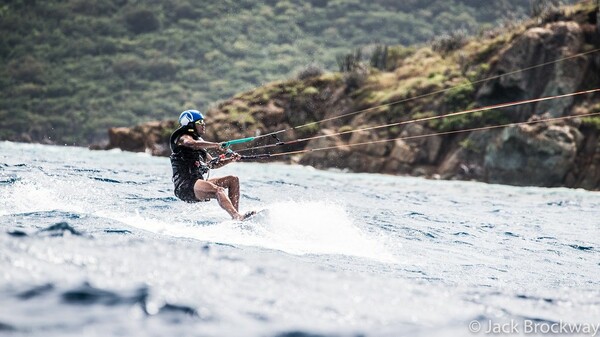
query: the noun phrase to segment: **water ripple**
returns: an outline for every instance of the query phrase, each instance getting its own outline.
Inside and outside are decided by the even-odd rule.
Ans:
[[[144,287],[137,290],[132,294],[122,294],[93,287],[89,283],[86,283],[74,289],[63,292],[61,296],[62,300],[67,304],[88,305],[99,304],[112,306],[113,305],[126,304],[145,303],[148,295],[148,289]]]

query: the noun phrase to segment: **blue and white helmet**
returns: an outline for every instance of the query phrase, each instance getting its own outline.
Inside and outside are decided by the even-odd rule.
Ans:
[[[186,126],[190,123],[195,122],[199,120],[203,120],[204,118],[203,114],[197,110],[187,110],[185,111],[184,111],[180,114],[179,119],[180,126]]]

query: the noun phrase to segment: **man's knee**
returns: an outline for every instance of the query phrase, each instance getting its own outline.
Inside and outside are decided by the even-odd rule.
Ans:
[[[234,185],[238,185],[239,183],[239,178],[237,176],[229,175],[231,176],[227,176],[229,183]]]
[[[227,197],[227,193],[225,192],[225,188],[221,187],[216,187],[216,189],[215,194],[217,199],[220,199],[224,197]]]

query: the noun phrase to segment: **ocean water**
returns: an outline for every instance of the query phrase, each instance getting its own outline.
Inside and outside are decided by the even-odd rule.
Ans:
[[[0,336],[467,336],[484,335],[487,325],[516,324],[513,334],[525,335],[527,321],[541,329],[560,323],[574,327],[593,327],[600,323],[600,194],[581,190],[513,187],[472,182],[434,181],[415,178],[316,170],[312,168],[279,164],[237,163],[212,171],[211,176],[238,175],[242,183],[241,211],[266,210],[248,222],[231,221],[215,202],[187,204],[173,197],[169,159],[116,151],[90,151],[86,149],[0,142]],[[580,335],[593,335],[581,329]]]

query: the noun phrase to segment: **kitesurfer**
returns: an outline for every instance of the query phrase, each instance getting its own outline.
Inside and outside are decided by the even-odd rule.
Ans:
[[[170,136],[170,145],[172,153],[170,157],[173,173],[174,193],[181,200],[192,203],[216,199],[221,207],[235,220],[243,220],[256,213],[252,211],[244,214],[239,214],[239,204],[240,194],[238,177],[230,175],[225,177],[204,179],[210,169],[215,169],[239,160],[241,156],[236,153],[229,153],[232,155],[214,158],[208,153],[207,149],[214,149],[222,152],[227,150],[220,143],[205,141],[202,137],[206,129],[206,122],[202,113],[196,110],[186,110],[179,115],[179,128]]]

